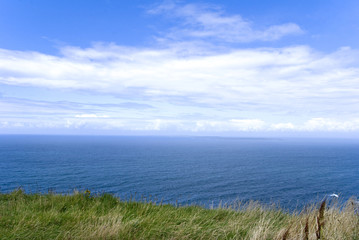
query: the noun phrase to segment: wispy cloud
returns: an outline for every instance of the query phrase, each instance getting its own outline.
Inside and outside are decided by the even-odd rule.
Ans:
[[[24,86],[28,85],[32,86],[59,89],[87,90],[94,92],[113,94],[124,96],[130,100],[142,99],[153,100],[165,100],[171,102],[178,102],[176,98],[181,98],[182,104],[189,105],[194,104],[237,109],[247,108],[276,112],[286,110],[316,113],[322,111],[329,113],[345,112],[349,114],[357,109],[359,88],[358,84],[359,68],[353,66],[358,60],[358,52],[350,49],[341,49],[331,54],[321,54],[308,47],[303,46],[284,48],[231,49],[224,53],[210,53],[204,56],[190,55],[182,56],[172,49],[132,49],[114,45],[103,46],[86,49],[70,47],[63,50],[67,53],[61,57],[32,52],[23,52],[7,50],[0,50],[0,83],[4,84]],[[349,63],[347,59],[352,59]]]
[[[79,114],[75,115],[75,118],[106,118],[110,117],[108,115],[104,115],[90,114]]]
[[[165,35],[166,38],[175,39],[203,39],[207,38],[218,39],[222,41],[233,42],[269,41],[277,40],[288,35],[293,35],[302,34],[303,30],[295,23],[288,23],[277,25],[273,25],[261,30],[254,28],[252,23],[248,20],[243,19],[240,15],[227,15],[223,9],[216,5],[202,4],[178,4],[174,1],[164,1],[150,9],[147,13],[154,14],[162,14],[169,18],[178,19],[179,26],[172,28],[170,32]]]
[[[251,23],[238,15],[228,16],[220,7],[205,5],[181,5],[174,2],[165,2],[151,9],[150,14],[163,14],[180,19],[184,22],[160,36],[167,43],[148,47],[119,46],[113,43],[97,43],[87,48],[68,46],[61,48],[59,56],[32,51],[19,51],[0,49],[0,84],[20,89],[29,86],[40,89],[50,89],[51,93],[61,95],[65,91],[74,93],[70,99],[54,100],[36,100],[36,96],[27,97],[25,90],[22,98],[11,98],[4,92],[0,102],[0,129],[52,128],[85,129],[111,129],[137,131],[178,131],[195,133],[208,132],[251,132],[300,131],[304,132],[323,131],[359,131],[359,54],[357,50],[345,47],[331,53],[322,53],[308,46],[297,46],[270,48],[241,48],[230,45],[217,46],[216,41],[229,42],[267,41],[278,39],[286,35],[301,33],[301,28],[292,23],[270,26],[263,30],[256,30]],[[90,96],[80,101],[83,92]],[[213,37],[215,41],[197,41]]]

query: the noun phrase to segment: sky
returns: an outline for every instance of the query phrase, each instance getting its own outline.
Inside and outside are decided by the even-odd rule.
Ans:
[[[304,136],[359,137],[359,2],[355,0],[310,0],[292,1],[278,0],[166,1],[58,0],[0,0],[0,134],[71,134],[128,135],[261,136]]]

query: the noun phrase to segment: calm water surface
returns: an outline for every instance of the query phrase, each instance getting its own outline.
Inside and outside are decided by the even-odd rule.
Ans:
[[[285,208],[294,208],[321,199],[330,193],[339,193],[342,199],[346,200],[351,196],[359,196],[359,140],[287,139],[257,139],[194,137],[148,137],[72,136],[10,136],[2,135],[0,139],[0,192],[8,192],[20,186],[31,192],[47,192],[49,189],[64,193],[71,192],[75,189],[89,189],[93,192],[109,192],[126,199],[135,194],[138,198],[142,195],[173,203],[177,200],[181,204],[201,204],[208,206],[221,202],[231,202],[237,199],[244,201],[251,200],[258,200],[264,203],[278,203]]]

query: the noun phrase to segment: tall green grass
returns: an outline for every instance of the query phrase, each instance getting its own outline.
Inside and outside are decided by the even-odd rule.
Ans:
[[[235,206],[236,210],[230,207],[211,209],[207,209],[197,206],[190,206],[178,207],[171,205],[151,202],[123,201],[109,194],[93,196],[88,192],[67,195],[51,194],[26,194],[20,189],[8,194],[0,194],[0,239],[319,239],[359,239],[359,219],[357,206],[354,200],[350,200],[344,205],[327,205],[323,203],[320,208],[315,206],[300,213],[290,213],[273,208],[265,208],[257,203],[250,203],[243,206]]]

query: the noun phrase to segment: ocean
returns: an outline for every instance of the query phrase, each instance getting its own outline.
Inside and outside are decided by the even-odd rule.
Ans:
[[[339,194],[340,199],[344,201],[351,197],[359,196],[359,139],[301,139],[279,138],[232,138],[210,137],[163,137],[131,136],[43,136],[21,135],[0,135],[0,192],[5,193],[10,192],[19,187],[30,193],[42,192],[73,193],[74,190],[90,190],[93,194],[107,192],[126,200],[132,198],[140,200],[145,198],[172,204],[187,205],[197,204],[205,207],[218,206],[218,204],[232,203],[239,200],[245,202],[253,200],[266,204],[275,204],[287,209],[298,209],[321,200],[333,193]]]

